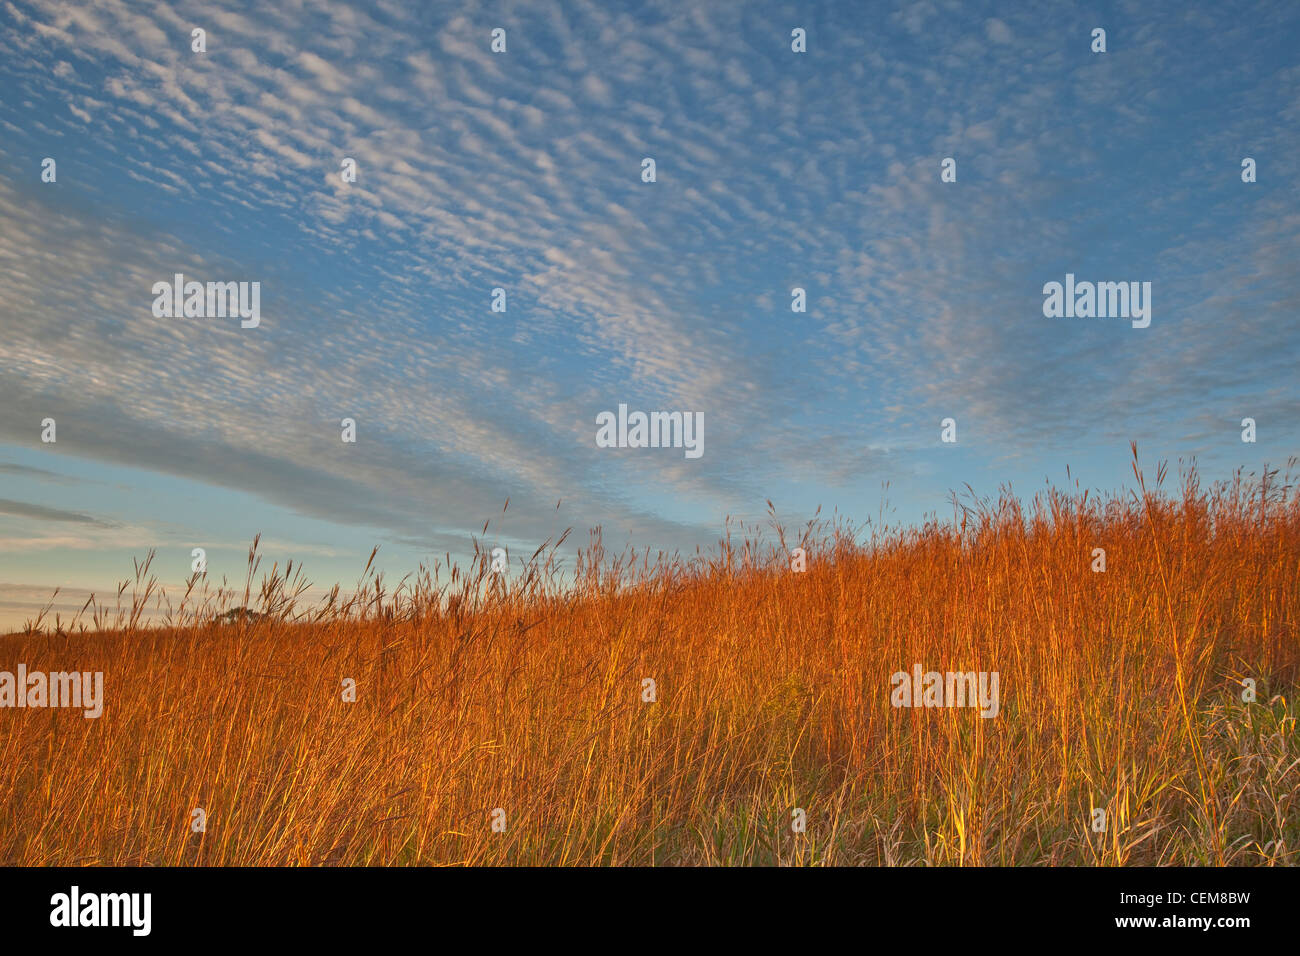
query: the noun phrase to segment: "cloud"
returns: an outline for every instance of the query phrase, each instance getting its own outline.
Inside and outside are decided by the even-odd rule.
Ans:
[[[89,525],[102,528],[113,527],[112,523],[103,521],[88,515],[9,499],[0,498],[0,514],[58,522],[68,522]]]
[[[991,18],[985,21],[985,32],[990,41],[1001,44],[1011,43],[1014,38],[1012,32],[1005,22],[996,18]]]
[[[83,479],[44,469],[32,467],[10,462],[0,462],[0,474],[7,474],[35,480],[60,483],[80,483]]]
[[[1268,186],[1246,194],[1230,172],[1248,142],[1275,184],[1296,179],[1296,68],[1267,60],[1239,76],[1229,55],[1295,24],[1295,15],[1260,6],[1261,19],[1210,14],[1214,29],[1166,26],[1168,8],[1134,9],[1100,59],[1064,3],[993,19],[922,1],[870,25],[836,10],[808,14],[810,53],[793,55],[778,7],[566,5],[274,8],[228,4],[191,9],[103,0],[81,4],[19,3],[0,12],[0,78],[20,93],[0,104],[9,174],[0,178],[1,439],[21,443],[45,414],[58,417],[62,451],[249,492],[288,510],[449,550],[511,498],[510,532],[523,539],[551,534],[557,497],[574,524],[639,529],[651,544],[710,543],[723,514],[771,496],[835,495],[922,472],[939,417],[955,413],[989,458],[1124,442],[1146,428],[1204,450],[1216,447],[1193,408],[1262,405],[1286,414],[1277,397],[1296,359],[1295,199]],[[1043,319],[1039,289],[1066,272],[1156,280],[1156,315],[1149,332]],[[618,405],[705,412],[705,458],[596,450],[594,415]],[[199,279],[260,279],[264,326],[152,318],[148,289],[178,271]],[[27,167],[47,150],[60,155],[58,186],[42,185]],[[509,53],[491,55],[487,24],[508,26]],[[190,52],[189,27],[209,23],[209,53]],[[957,158],[958,183],[939,183],[938,161]],[[338,441],[343,416],[358,420],[357,446]],[[809,312],[790,312],[792,287],[808,290]],[[640,182],[643,157],[656,158],[659,182]],[[358,160],[357,183],[338,177],[342,157]],[[489,311],[494,287],[508,291],[507,313]]]

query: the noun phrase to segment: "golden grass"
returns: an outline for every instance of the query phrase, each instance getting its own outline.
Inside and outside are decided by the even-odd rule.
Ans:
[[[268,616],[224,625],[212,620],[239,596],[195,586],[167,627],[141,627],[139,608],[155,597],[146,562],[137,569],[135,599],[105,630],[5,637],[0,668],[104,671],[107,703],[98,721],[64,709],[0,711],[0,862],[7,864],[842,864],[1294,864],[1300,861],[1300,751],[1295,702],[1300,646],[1300,504],[1272,473],[1202,491],[1191,473],[1175,497],[1147,488],[1137,467],[1135,492],[1107,499],[1050,490],[1032,502],[956,500],[955,522],[854,533],[841,523],[811,522],[796,541],[748,539],[691,561],[604,557],[595,535],[574,578],[557,574],[555,543],[503,576],[491,575],[485,554],[466,573],[439,563],[389,590],[369,566],[354,596],[300,611],[301,574],[270,572],[250,604]],[[968,709],[892,708],[889,676],[916,663],[928,670],[999,671],[1002,710],[989,720]],[[786,547],[807,548],[808,573],[790,572]],[[1258,681],[1258,701],[1242,702],[1242,677]],[[1107,571],[1091,571],[1092,548],[1106,548]],[[642,679],[655,679],[658,702],[642,703]],[[1108,811],[1106,832],[1092,832],[1092,808]],[[807,833],[791,832],[792,809],[806,811]],[[190,830],[194,807],[207,811],[206,832]],[[341,700],[343,678],[357,681],[356,703]],[[505,810],[505,832],[491,830],[493,808]],[[250,551],[250,589],[259,565]]]

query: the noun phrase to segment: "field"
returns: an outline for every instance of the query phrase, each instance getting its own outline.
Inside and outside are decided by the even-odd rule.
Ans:
[[[160,597],[144,560],[111,611],[92,607],[74,627],[43,622],[1,641],[0,669],[104,671],[106,705],[98,720],[71,710],[6,710],[0,745],[0,861],[6,864],[337,865],[1268,865],[1300,863],[1300,737],[1296,729],[1300,647],[1300,503],[1276,472],[1202,489],[1194,473],[1143,475],[1135,464],[1132,488],[1109,497],[1051,489],[1029,502],[954,496],[953,519],[909,529],[818,518],[798,528],[743,529],[694,559],[605,554],[595,533],[571,574],[561,573],[559,540],[497,575],[486,553],[466,569],[438,562],[391,586],[368,566],[357,589],[303,608],[301,568],[264,569],[251,551],[248,582],[232,590],[195,580],[165,626],[144,626],[141,612]],[[893,707],[890,676],[922,670],[998,672],[1001,699],[996,717],[968,708]],[[804,548],[808,570],[792,571],[790,551]],[[261,615],[226,615],[245,605]]]

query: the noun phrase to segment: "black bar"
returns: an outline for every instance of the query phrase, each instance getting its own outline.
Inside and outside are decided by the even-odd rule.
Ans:
[[[0,869],[0,923],[7,941],[30,938],[62,943],[115,939],[127,945],[161,943],[319,942],[334,946],[405,937],[473,941],[529,945],[565,939],[613,947],[715,942],[730,949],[748,938],[760,943],[788,935],[809,944],[845,935],[866,943],[884,931],[951,946],[977,942],[1120,941],[1185,943],[1190,937],[1231,945],[1296,938],[1295,902],[1300,879],[1295,869],[1079,868],[725,869],[681,868],[647,869],[250,868],[244,869],[83,868],[17,869]],[[125,910],[118,927],[52,926],[55,894],[70,895],[74,885],[84,907],[87,894],[150,893],[148,936],[136,936],[130,924],[142,910]],[[1154,925],[1117,925],[1134,918],[1154,920]],[[1209,918],[1208,928],[1185,922]]]

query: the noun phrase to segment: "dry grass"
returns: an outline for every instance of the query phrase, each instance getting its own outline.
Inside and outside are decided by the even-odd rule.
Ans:
[[[954,499],[956,521],[908,530],[813,521],[794,542],[782,529],[689,561],[604,556],[595,535],[574,577],[557,573],[555,542],[505,576],[491,575],[485,555],[467,573],[440,563],[390,588],[368,568],[354,596],[300,611],[301,573],[260,572],[251,552],[246,600],[266,617],[214,623],[240,596],[194,583],[168,627],[141,627],[140,608],[158,598],[146,561],[137,571],[132,604],[111,615],[89,611],[106,630],[5,637],[0,669],[103,670],[108,703],[98,721],[67,710],[5,710],[0,765],[0,862],[8,864],[1294,864],[1300,861],[1300,750],[1294,698],[1300,664],[1300,504],[1274,473],[1202,491],[1192,474],[1172,498],[1141,480],[1135,492],[1109,499],[1053,491],[1028,504]],[[991,720],[965,709],[893,709],[888,677],[916,663],[927,669],[999,671],[1002,712]],[[789,571],[786,547],[808,549],[808,573]],[[1108,831],[1092,833],[1091,808],[1108,810]],[[1258,702],[1242,703],[1242,677],[1258,681]],[[190,832],[193,807],[207,810],[207,832]],[[807,833],[791,833],[792,808],[807,811]],[[1090,571],[1092,548],[1106,548],[1107,572]],[[642,703],[642,678],[656,680],[658,702]],[[356,679],[358,701],[341,700],[342,679]],[[492,832],[489,814],[506,810],[506,832]]]

